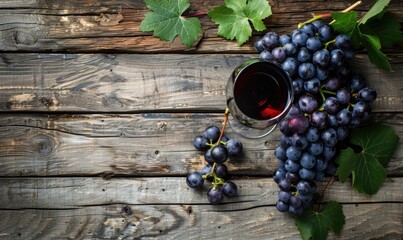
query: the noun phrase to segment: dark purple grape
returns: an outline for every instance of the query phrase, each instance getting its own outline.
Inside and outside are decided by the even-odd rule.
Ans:
[[[211,149],[211,158],[212,158],[214,162],[218,163],[222,163],[226,161],[228,157],[228,152],[227,148],[221,145],[217,145]]]
[[[316,163],[316,157],[306,152],[302,154],[300,161],[300,163],[303,168],[310,169],[314,167]]]
[[[341,88],[342,84],[340,78],[336,77],[331,77],[326,81],[325,86],[325,88],[330,91],[336,91]]]
[[[309,95],[304,95],[300,97],[298,101],[299,108],[300,108],[302,112],[306,113],[310,113],[314,112],[317,108],[318,107],[318,103],[316,100],[316,99]]]
[[[290,43],[291,41],[291,37],[288,35],[281,35],[279,38],[280,45],[283,46],[287,43]]]
[[[293,77],[297,73],[298,65],[297,61],[293,58],[291,57],[287,57],[283,62],[281,66],[282,66],[283,70],[285,70],[289,75],[289,76]]]
[[[304,82],[304,89],[307,93],[308,92],[312,94],[316,94],[319,93],[321,85],[319,79],[317,78],[313,78],[309,80]]]
[[[221,164],[217,164],[215,168],[215,172],[218,177],[221,178],[226,178],[228,174],[228,170],[226,166],[227,165]]]
[[[319,20],[316,20],[312,22],[312,25],[315,26],[316,29],[316,33],[320,28],[321,27],[325,24],[323,21]]]
[[[336,121],[337,119],[338,124],[343,125],[348,125],[351,120],[352,116],[351,112],[347,109],[342,109],[342,110],[338,112],[336,116]]]
[[[281,146],[280,146],[276,148],[274,152],[274,155],[280,160],[286,161],[287,159],[286,152],[286,148],[285,148]]]
[[[279,201],[276,203],[276,207],[278,211],[283,212],[288,212],[289,209],[289,205],[281,201]]]
[[[307,62],[299,65],[298,69],[298,73],[299,77],[300,77],[305,80],[313,78],[316,74],[316,69],[312,63]]]
[[[329,97],[325,100],[324,105],[324,109],[327,113],[332,114],[336,114],[340,109],[341,108],[340,103],[337,98],[333,97]]]
[[[292,161],[298,161],[300,159],[301,155],[302,154],[300,150],[292,146],[291,145],[288,149],[287,147],[286,154],[287,158]]]
[[[279,128],[282,133],[286,136],[289,136],[293,134],[293,133],[290,128],[289,125],[289,119],[287,118],[285,118],[279,122]]]
[[[287,173],[285,169],[280,168],[276,170],[275,169],[273,176],[274,181],[277,183],[282,179],[284,179],[286,177],[286,173]]]
[[[307,37],[311,37],[315,36],[316,31],[316,27],[313,25],[309,23],[304,25],[300,28],[301,31],[306,33],[309,36]]]
[[[322,153],[323,151],[323,145],[322,141],[315,141],[317,142],[313,142],[309,144],[308,148],[308,152],[313,155],[316,156]]]
[[[347,139],[347,138],[349,135],[349,128],[346,126],[340,126],[336,128],[337,135],[337,139],[340,141]]]
[[[289,122],[289,130],[290,128],[291,132],[301,134],[305,132],[308,129],[309,125],[309,121],[306,117],[302,116],[294,116],[296,117],[292,117]]]
[[[279,42],[277,33],[273,32],[267,32],[262,38],[262,44],[265,49],[270,51],[271,50],[278,46],[279,46]]]
[[[237,195],[238,193],[236,184],[230,181],[227,181],[224,185],[222,189],[222,193],[227,196],[230,197],[238,196]]]
[[[299,194],[304,195],[309,195],[311,194],[313,189],[312,188],[311,184],[308,181],[302,180],[300,181],[299,181],[296,187],[297,190]]]
[[[341,66],[345,61],[344,51],[343,53],[343,51],[339,49],[334,49],[336,50],[331,51],[330,56],[330,64],[332,68],[337,68]]]
[[[292,104],[288,112],[287,116],[292,117],[296,116],[300,116],[303,115],[302,111],[300,110],[296,104]]]
[[[350,39],[347,35],[341,34],[340,34],[336,36],[335,41],[335,46],[340,49],[351,48],[351,43]]]
[[[301,32],[296,33],[293,35],[292,36],[292,42],[298,46],[298,47],[302,47],[306,45],[306,42],[309,36],[304,32],[300,31]]]
[[[292,195],[291,192],[287,191],[280,191],[278,195],[278,199],[283,202],[285,203],[289,203],[289,201]]]
[[[296,162],[289,159],[285,162],[285,168],[288,172],[292,172],[293,173],[298,172],[301,167],[299,163]]]
[[[338,126],[338,124],[337,119],[335,115],[330,115],[330,113],[327,117],[327,123],[328,127],[330,127],[334,128]]]
[[[212,170],[212,166],[210,165],[206,165],[202,168],[201,173],[201,175],[205,175],[210,173]]]
[[[221,203],[223,199],[223,195],[220,189],[216,188],[210,188],[207,193],[207,197],[209,202],[212,204],[217,204]]]
[[[204,157],[207,163],[212,164],[214,163],[214,161],[211,156],[211,149],[209,149],[204,153]]]
[[[329,51],[325,49],[321,49],[321,50],[316,51],[313,55],[312,61],[314,65],[324,68],[328,66],[330,59],[330,55]]]
[[[206,145],[208,141],[204,136],[200,135],[199,135],[197,136],[196,136],[193,142],[194,147],[199,150],[205,150],[208,146]]]
[[[302,167],[299,171],[299,176],[300,174],[301,179],[308,180],[312,180],[315,176],[315,171],[309,169],[303,168]]]
[[[358,91],[365,87],[366,86],[366,82],[365,78],[361,75],[357,74],[355,75],[353,75],[350,82],[350,86],[353,91]]]
[[[315,170],[318,171],[324,171],[327,167],[327,161],[326,161],[319,157],[318,156],[316,162],[315,166]]]
[[[279,188],[283,191],[290,191],[291,187],[291,183],[287,178],[285,179],[280,180],[278,184]]]
[[[293,146],[298,149],[301,150],[305,149],[308,145],[308,141],[305,136],[305,134],[294,134],[291,138],[292,146]]]
[[[294,207],[294,208],[298,208],[301,207],[302,203],[300,199],[296,196],[292,196],[290,199],[290,205]]]
[[[322,68],[317,66],[316,69],[316,77],[321,81],[323,81],[327,79],[329,75],[329,71],[328,68]]]
[[[319,129],[324,129],[326,127],[327,117],[326,113],[321,111],[317,111],[313,113],[312,114],[310,120],[311,125],[316,128]]]
[[[270,52],[266,50],[265,50],[261,52],[259,57],[261,57],[259,58],[265,60],[269,61],[273,60],[273,56],[272,56],[271,52]]]
[[[303,208],[301,207],[296,208],[290,205],[288,210],[290,214],[291,214],[296,217],[299,217],[303,215]]]
[[[230,156],[234,156],[238,155],[242,152],[243,148],[243,146],[241,142],[239,140],[235,139],[229,139],[226,144],[225,146],[227,149],[228,153]]]
[[[283,48],[281,47],[277,47],[273,49],[271,53],[273,58],[272,57],[273,61],[274,61],[278,63],[282,63],[286,57],[286,54]]]
[[[337,99],[338,99],[341,104],[347,104],[349,103],[351,98],[351,94],[349,90],[346,88],[342,88],[338,90],[336,94]]]
[[[303,90],[304,80],[300,79],[302,78],[297,78],[292,81],[293,89],[295,95],[300,94]]]
[[[311,127],[306,131],[306,137],[309,142],[316,142],[320,137],[320,132],[317,128]]]
[[[358,98],[363,101],[369,103],[373,102],[377,96],[377,93],[375,89],[371,88],[362,88],[358,93]]]
[[[337,134],[335,130],[336,129],[331,128],[327,128],[329,129],[324,130],[321,135],[321,138],[325,146],[333,147],[334,146],[337,144]]]
[[[187,176],[186,181],[187,185],[191,188],[195,188],[203,186],[204,180],[202,177],[201,173],[197,172],[192,172]]]
[[[298,173],[294,173],[288,172],[286,174],[286,180],[287,178],[289,182],[290,180],[290,182],[295,185],[296,184],[300,181],[300,177],[299,177]]]
[[[360,120],[365,119],[369,112],[369,106],[363,101],[358,101],[353,108],[352,115],[353,120],[355,118],[356,118]]]
[[[323,24],[318,30],[318,36],[320,40],[324,43],[325,43],[333,39],[334,32],[332,27],[326,24]]]
[[[334,147],[324,146],[322,153],[322,156],[323,158],[326,162],[330,160],[335,156],[336,152],[336,148]]]
[[[322,43],[319,39],[318,37],[311,37],[307,39],[306,44],[306,48],[310,50],[311,52],[315,52],[320,49],[323,48],[323,44]]]
[[[265,49],[263,45],[263,41],[261,37],[260,39],[259,39],[254,43],[254,47],[259,53],[265,50]]]
[[[210,126],[204,131],[203,135],[206,139],[211,140],[214,144],[217,141],[220,135],[220,129],[216,126]]]
[[[308,62],[312,60],[312,55],[309,50],[305,47],[301,47],[298,52],[297,55],[297,60],[301,63],[303,63]]]
[[[297,45],[291,42],[290,43],[286,43],[283,47],[285,52],[287,56],[293,56],[297,54],[298,50],[298,49]]]

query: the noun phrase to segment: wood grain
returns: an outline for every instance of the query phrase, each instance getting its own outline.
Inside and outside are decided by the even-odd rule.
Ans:
[[[55,52],[103,52],[107,51],[144,52],[231,52],[254,52],[252,45],[256,38],[252,38],[248,43],[241,47],[237,46],[236,41],[223,41],[222,37],[217,37],[217,26],[206,16],[200,18],[202,23],[204,33],[191,49],[186,49],[176,38],[173,44],[153,37],[151,32],[140,32],[140,24],[148,10],[142,0],[109,1],[96,3],[92,1],[76,1],[30,0],[27,4],[17,1],[1,1],[0,6],[0,20],[2,24],[0,28],[0,50],[5,51]],[[299,22],[304,22],[311,17],[310,13],[322,13],[332,11],[340,11],[353,4],[356,0],[340,1],[324,1],[320,0],[308,1],[291,0],[287,1],[277,0],[271,2],[273,16],[266,19],[265,23],[270,31],[276,31],[282,34],[291,32]],[[192,0],[188,14],[210,10],[215,6],[224,4],[220,0],[208,1],[202,1]],[[399,1],[392,1],[389,7],[399,21],[403,22],[403,3]],[[356,10],[360,16],[365,13],[376,0],[365,1]],[[254,33],[259,36],[264,33]]]
[[[88,112],[131,112],[158,111],[225,111],[225,88],[227,80],[234,68],[244,60],[258,57],[254,54],[232,55],[207,54],[187,55],[170,54],[152,55],[126,54],[8,54],[0,54],[0,111]],[[397,54],[392,62],[395,72],[389,73],[375,68],[364,55],[358,55],[352,66],[354,72],[363,74],[367,79],[368,83],[378,91],[378,97],[372,106],[374,112],[400,112],[403,108],[403,100],[402,95],[403,83],[401,79],[403,75],[403,55]]]
[[[38,176],[125,175],[129,176],[168,175],[183,175],[192,170],[199,170],[206,164],[202,153],[194,149],[192,142],[195,136],[202,133],[206,127],[212,124],[221,126],[223,118],[222,114],[193,114],[148,113],[144,114],[61,114],[6,114],[0,115],[0,176]],[[277,160],[272,153],[279,143],[280,131],[277,129],[267,137],[258,140],[244,139],[235,135],[229,127],[226,135],[238,138],[244,143],[244,155],[231,159],[226,163],[231,173],[236,175],[265,176],[270,176],[277,166]],[[380,114],[373,114],[372,121],[387,123],[395,130],[398,136],[402,136],[402,114]],[[388,168],[388,175],[393,176],[403,176],[403,148],[400,142]]]
[[[184,178],[148,178],[126,179],[113,178],[109,180],[103,180],[99,178],[46,178],[6,179],[1,180],[0,196],[1,202],[0,236],[5,239],[20,238],[27,239],[50,238],[56,239],[67,238],[74,239],[78,238],[91,239],[107,238],[120,239],[156,238],[171,239],[230,239],[234,238],[261,239],[299,239],[299,234],[290,216],[277,211],[274,206],[277,196],[277,187],[271,179],[262,178],[254,179],[235,179],[240,191],[240,197],[226,200],[227,204],[216,206],[206,204],[206,190],[196,191],[187,189]],[[325,199],[332,199],[342,202],[346,221],[342,234],[337,239],[349,239],[353,238],[364,239],[372,238],[379,239],[400,239],[403,235],[403,196],[401,190],[402,178],[389,178],[378,194],[371,197],[357,193],[345,184],[335,183],[331,185]],[[328,239],[335,239],[332,233]]]

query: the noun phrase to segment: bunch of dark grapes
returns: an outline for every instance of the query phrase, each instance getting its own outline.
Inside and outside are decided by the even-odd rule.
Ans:
[[[240,154],[243,149],[242,143],[236,139],[229,139],[224,136],[220,139],[221,132],[219,128],[215,126],[209,126],[202,135],[196,136],[193,143],[196,149],[205,151],[204,156],[206,163],[207,163],[200,172],[191,172],[186,179],[187,185],[192,188],[202,187],[206,179],[207,180],[212,182],[212,186],[208,189],[207,196],[210,203],[214,204],[218,204],[223,201],[224,195],[228,197],[232,197],[237,195],[237,187],[234,182],[226,180],[228,176],[228,169],[224,163],[228,158],[230,156],[235,156]]]
[[[278,160],[278,167],[273,176],[280,189],[278,197],[277,209],[282,212],[288,212],[295,216],[301,216],[304,209],[312,204],[316,190],[316,183],[324,179],[325,175],[331,175],[335,174],[337,166],[334,161],[336,154],[340,149],[348,147],[349,141],[349,129],[357,126],[368,117],[370,110],[369,104],[376,99],[376,91],[372,88],[366,86],[366,81],[362,75],[352,74],[348,61],[354,57],[354,52],[349,38],[342,34],[336,35],[332,27],[319,19],[295,30],[289,35],[278,36],[275,32],[269,32],[255,43],[255,47],[260,53],[260,58],[278,63],[289,74],[293,81],[294,101],[286,118],[279,123],[280,130],[283,134],[280,140],[280,145],[276,148],[274,153]]]

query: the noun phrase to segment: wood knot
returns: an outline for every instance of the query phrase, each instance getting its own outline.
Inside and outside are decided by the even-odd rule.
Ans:
[[[123,217],[127,217],[131,215],[133,213],[131,207],[129,206],[125,206],[121,208],[122,215]]]
[[[37,39],[32,35],[28,33],[20,31],[16,31],[14,34],[14,40],[17,45],[34,45],[37,41]]]

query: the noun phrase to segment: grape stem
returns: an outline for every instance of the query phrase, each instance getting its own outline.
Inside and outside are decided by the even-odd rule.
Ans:
[[[224,132],[228,121],[229,113],[230,112],[229,108],[226,108],[224,115],[224,119],[223,126],[221,130],[219,138],[217,142],[218,143],[220,143],[222,139],[223,135],[224,137]]]
[[[328,18],[332,17],[331,13],[322,13],[324,14],[320,14],[316,15],[312,14],[313,17],[310,19],[302,23],[300,23],[298,24],[298,28],[300,28],[304,25],[312,22],[319,19],[324,18]],[[349,12],[353,10],[359,5],[360,5],[362,1],[358,1],[356,2],[347,8],[341,11],[343,13]],[[335,21],[334,19],[330,24],[334,23]]]
[[[185,18],[196,17],[203,16],[208,14],[208,12],[198,12],[191,14],[187,15],[183,15],[180,17]]]
[[[328,187],[332,182],[333,184],[334,176],[335,175],[332,175],[327,182],[319,198],[317,207],[316,211],[319,212],[320,210],[321,203],[324,197],[325,192]]]

